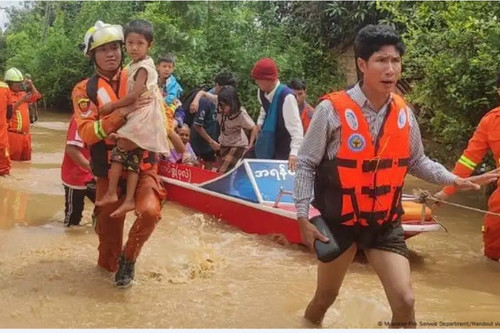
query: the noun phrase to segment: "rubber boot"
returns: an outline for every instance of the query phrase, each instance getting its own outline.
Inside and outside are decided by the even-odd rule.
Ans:
[[[123,252],[119,258],[119,267],[117,272],[115,276],[115,280],[117,287],[121,288],[125,288],[130,286],[134,278],[135,272],[135,263],[132,262],[124,257]]]

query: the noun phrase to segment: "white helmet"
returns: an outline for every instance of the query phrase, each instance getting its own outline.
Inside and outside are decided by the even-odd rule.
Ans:
[[[113,25],[104,23],[100,20],[95,23],[93,27],[89,28],[85,35],[84,39],[84,43],[82,46],[84,55],[88,55],[90,51],[97,47],[111,42],[118,41],[123,43],[124,41],[123,28],[119,25]]]
[[[24,79],[23,74],[17,68],[13,67],[11,68],[5,72],[4,81],[18,82],[22,82]]]

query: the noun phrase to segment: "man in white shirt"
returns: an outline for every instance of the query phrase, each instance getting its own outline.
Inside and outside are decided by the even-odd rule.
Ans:
[[[292,90],[285,85],[280,84],[277,65],[272,58],[261,58],[254,66],[251,72],[251,76],[259,88],[258,93],[258,97],[261,108],[259,117],[257,123],[260,131],[255,146],[255,154],[257,158],[270,159],[288,160],[289,168],[292,172],[296,170],[297,153],[303,139],[303,130],[297,102]]]

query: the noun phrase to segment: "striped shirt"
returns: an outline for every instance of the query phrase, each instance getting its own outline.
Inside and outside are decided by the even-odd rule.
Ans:
[[[323,158],[326,151],[329,159],[334,159],[340,147],[341,129],[341,122],[330,101],[323,100],[316,108],[313,118],[298,154],[298,160],[294,191],[294,198],[297,211],[297,217],[308,217],[309,207],[313,193],[315,170]],[[408,173],[428,182],[443,185],[452,185],[457,177],[440,164],[431,160],[425,155],[418,123],[414,114],[411,111],[409,124],[410,128],[410,160],[408,168]],[[377,111],[367,99],[358,83],[352,88],[345,92],[361,107],[362,113],[368,123],[371,136],[373,142],[377,138],[392,98]]]

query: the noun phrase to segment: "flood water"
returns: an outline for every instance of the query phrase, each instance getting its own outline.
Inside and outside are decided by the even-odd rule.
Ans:
[[[315,290],[316,264],[315,257],[298,246],[277,244],[272,238],[245,234],[204,215],[170,202],[163,209],[163,218],[144,248],[136,266],[136,284],[125,291],[114,287],[112,276],[96,269],[98,239],[90,225],[92,204],[87,201],[82,223],[88,224],[80,229],[63,228],[64,194],[60,179],[60,165],[62,160],[69,115],[41,113],[39,122],[33,126],[33,160],[27,163],[13,162],[12,176],[0,179],[0,309],[0,328],[306,328],[302,315]],[[450,324],[454,327],[468,327],[456,322],[468,322],[472,326],[500,325],[498,313],[500,302],[500,263],[487,260],[482,255],[481,214],[451,207],[443,207],[435,214],[448,231],[420,235],[407,241],[411,252],[412,281],[416,299],[416,315],[421,327]],[[370,267],[361,260],[352,265],[336,302],[325,317],[324,328],[378,328],[378,321],[390,321],[390,309],[380,282]],[[456,195],[455,201],[478,207],[483,205],[479,192]],[[406,194],[415,188],[434,190],[439,188],[411,178],[407,181]]]

